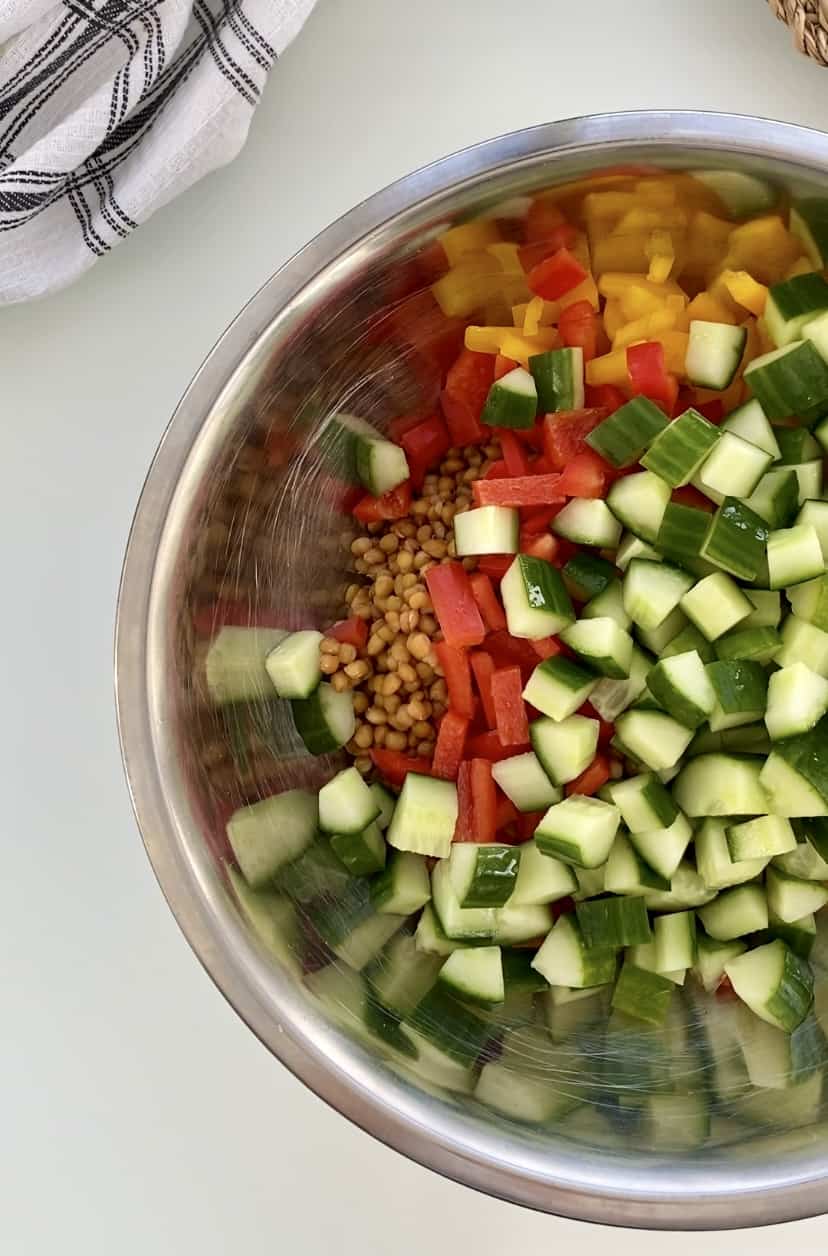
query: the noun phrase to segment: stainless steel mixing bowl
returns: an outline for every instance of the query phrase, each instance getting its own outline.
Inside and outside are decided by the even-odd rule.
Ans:
[[[828,190],[828,135],[783,124],[721,114],[654,112],[575,119],[504,136],[439,161],[377,194],[322,233],[263,286],[213,349],[184,396],[161,443],[138,506],[124,566],[117,627],[117,703],[123,753],[136,814],[157,879],[195,953],[240,1016],[279,1059],[330,1105],[390,1146],[453,1179],[511,1201],[575,1218],[640,1227],[709,1228],[766,1224],[822,1212],[828,1185],[828,1141],[821,1123],[781,1132],[722,1117],[702,1152],[657,1151],[640,1144],[625,1123],[572,1117],[546,1128],[520,1127],[405,1069],[367,1037],[347,994],[315,1000],[302,971],[321,963],[301,928],[303,958],[286,946],[277,959],[245,925],[225,880],[223,820],[235,804],[302,782],[319,784],[332,764],[305,756],[281,710],[215,710],[204,703],[198,680],[203,632],[217,598],[236,621],[325,625],[339,610],[347,551],[347,517],[340,513],[320,456],[319,421],[333,406],[370,414],[375,422],[433,403],[438,385],[438,329],[416,292],[423,284],[429,242],[448,226],[504,200],[620,162],[744,169],[761,173],[794,190]],[[595,1064],[587,1060],[549,1084],[586,1088]]]

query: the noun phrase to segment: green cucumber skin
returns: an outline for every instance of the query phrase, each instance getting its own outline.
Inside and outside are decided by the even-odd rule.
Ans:
[[[576,359],[570,349],[558,349],[531,356],[529,360],[529,370],[535,382],[538,402],[538,412],[542,414],[579,408],[582,404],[583,384],[583,359],[581,354],[579,377]]]
[[[809,732],[776,742],[773,747],[774,751],[795,771],[828,803],[828,716],[826,716]]]
[[[765,549],[770,529],[763,519],[736,497],[725,497],[710,522],[709,529],[701,548],[701,555],[734,577],[753,582],[762,571],[765,561]]]
[[[632,465],[657,435],[667,427],[668,421],[663,413],[654,403],[643,397],[637,397],[622,406],[587,435],[586,442],[597,452],[618,468]]]
[[[585,900],[576,904],[576,912],[578,923],[588,948],[599,950],[641,944],[651,940],[652,934],[646,909],[641,898],[610,897]],[[608,936],[614,940],[607,941]]]
[[[507,846],[501,847],[489,847],[481,846],[478,851],[478,861],[472,887],[461,903],[462,908],[500,907],[504,905],[513,891],[520,860],[519,849]]]
[[[718,661],[707,666],[708,674],[713,684],[719,703],[727,714],[745,711],[764,711],[767,700],[767,689],[768,677],[762,666],[752,660],[732,659]]]
[[[641,969],[627,961],[621,969],[612,1000],[612,1008],[654,1025],[662,1025],[667,1015],[675,986],[670,980],[657,974]]]

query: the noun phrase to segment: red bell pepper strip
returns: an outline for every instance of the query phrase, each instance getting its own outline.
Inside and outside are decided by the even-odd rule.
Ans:
[[[449,645],[447,641],[440,641],[435,644],[434,648],[445,678],[448,690],[450,709],[468,721],[473,718],[475,709],[470,666],[466,651]]]
[[[460,648],[481,643],[485,636],[485,628],[473,595],[468,575],[460,562],[449,562],[430,568],[426,573],[426,582],[435,613],[446,641],[451,645]]]
[[[433,776],[447,780],[455,780],[462,760],[470,720],[450,708],[442,718],[439,726],[431,772]]]
[[[660,342],[654,341],[628,346],[626,354],[627,367],[632,394],[646,396],[664,409],[668,416],[672,414],[678,395],[678,382],[675,376],[666,371],[664,349]]]
[[[564,502],[549,506],[523,508],[521,515],[521,524],[520,529],[522,542],[524,536],[531,537],[546,533],[550,523],[563,508]],[[526,552],[522,544],[520,552]]]
[[[495,669],[492,678],[492,696],[495,708],[497,730],[503,745],[512,747],[524,744],[529,740],[529,731],[526,710],[522,695],[523,685],[520,667],[516,665],[511,667]]]
[[[401,434],[399,442],[406,454],[412,484],[417,490],[421,488],[427,471],[441,460],[451,446],[451,438],[444,422],[439,416],[433,415]]]
[[[494,670],[494,664],[490,654],[484,651],[474,651],[470,656],[470,664],[481,700],[487,724],[491,730],[496,727],[496,714],[492,696],[491,681]]]
[[[508,477],[508,473],[504,459],[497,459],[492,462],[482,479],[484,481],[498,480]],[[482,481],[475,481],[476,484]]]
[[[533,648],[535,652],[541,660],[556,656],[562,652],[562,645],[555,636],[550,636],[542,639],[536,639],[531,642]]]
[[[543,559],[551,564],[557,557],[559,545],[558,538],[548,532],[537,534],[521,529],[520,542],[520,553]]]
[[[412,772],[424,775],[431,775],[431,763],[429,759],[416,756],[408,756],[398,751],[376,747],[369,752],[374,765],[385,781],[394,786],[401,786],[407,774]]]
[[[671,497],[671,501],[678,504],[701,510],[710,513],[715,509],[713,502],[691,485],[685,485],[673,490]]]
[[[474,832],[474,809],[472,791],[472,760],[463,760],[459,766],[457,778],[457,790],[458,814],[453,838],[453,842],[471,842],[475,841]]]
[[[587,273],[568,248],[563,247],[549,257],[532,267],[527,276],[527,285],[532,292],[549,301],[556,301],[581,283],[587,277]]]
[[[357,502],[353,509],[353,514],[356,519],[365,523],[405,518],[410,512],[412,493],[411,481],[409,480],[379,497],[366,494]]]
[[[479,843],[490,843],[495,841],[496,831],[496,786],[492,775],[491,762],[483,758],[471,759],[471,787],[473,810],[474,840]]]
[[[453,445],[463,446],[481,441],[486,434],[479,421],[481,413],[494,377],[494,359],[492,355],[479,353],[464,348],[447,373],[445,386],[441,395],[441,404]]]
[[[722,401],[718,398],[714,398],[709,401],[702,403],[697,403],[695,408],[710,422],[714,424],[719,424],[724,417],[724,406]]]
[[[607,488],[607,472],[610,468],[608,463],[592,450],[586,449],[573,457],[561,473],[559,481],[559,491],[568,497],[591,498],[604,498]]]
[[[359,650],[366,646],[368,638],[368,626],[367,621],[355,616],[348,619],[339,621],[326,630],[326,635],[343,644],[351,644]]]
[[[488,632],[505,629],[507,625],[505,613],[495,593],[490,577],[482,572],[478,571],[471,575],[470,580],[473,594]]]
[[[520,813],[518,821],[518,829],[522,840],[526,841],[532,838],[537,827],[546,812],[540,811],[538,812],[532,812]]]
[[[486,644],[487,651],[491,654],[497,666],[508,666],[515,663],[522,667],[532,668],[537,664],[532,644],[529,640],[512,636],[508,631],[500,631],[489,635]]]
[[[558,327],[562,343],[565,347],[580,347],[583,352],[583,358],[586,363],[598,355],[598,316],[589,301],[578,301],[565,308],[560,315]]]
[[[496,828],[498,831],[504,829],[509,825],[518,823],[520,819],[520,814],[510,799],[498,791],[496,803]]]
[[[518,363],[503,355],[498,354],[495,356],[494,379],[495,381],[501,378],[517,367]]]
[[[402,436],[407,432],[425,422],[431,417],[427,410],[418,410],[395,417],[388,422],[388,438],[395,443],[400,444]]]
[[[566,792],[568,796],[574,794],[585,796],[591,796],[598,792],[611,777],[609,757],[599,752],[582,774],[566,785]]]
[[[494,505],[514,507],[544,506],[564,501],[564,497],[559,488],[561,476],[557,474],[543,476],[532,475],[491,480],[487,479],[473,481],[472,488],[476,506]]]
[[[513,432],[501,428],[498,432],[498,437],[507,472],[510,477],[518,477],[530,475],[530,467],[523,445]]]
[[[487,759],[491,762],[501,761],[529,748],[528,742],[524,747],[503,747],[496,729],[485,733],[479,733],[467,739],[466,748],[466,754]]]
[[[544,446],[544,454],[550,466],[556,471],[563,471],[571,459],[589,448],[584,438],[607,417],[609,412],[603,406],[572,411],[559,411],[545,417],[543,426]]]
[[[600,407],[605,409],[609,415],[622,406],[627,400],[626,396],[618,387],[608,384],[596,386],[586,386],[586,399],[589,407]]]
[[[547,242],[553,232],[562,226],[566,225],[566,218],[555,201],[536,196],[532,201],[528,209],[524,223],[524,228],[526,241],[532,243]]]
[[[506,555],[489,555],[481,557],[478,563],[478,571],[485,574],[493,581],[500,581],[507,572],[513,561],[513,557]]]

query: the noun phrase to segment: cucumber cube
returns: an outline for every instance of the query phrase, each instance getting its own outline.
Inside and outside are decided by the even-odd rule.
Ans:
[[[501,591],[509,632],[514,636],[530,639],[538,639],[555,634],[575,620],[573,607],[559,571],[546,561],[529,555],[518,554],[501,581]]]
[[[782,626],[781,632],[782,646],[776,656],[775,661],[778,666],[784,668],[798,662],[803,663],[820,676],[828,678],[828,633],[807,622],[794,613],[788,616]]]
[[[543,714],[557,721],[562,721],[573,715],[584,703],[597,683],[597,677],[573,661],[561,655],[557,655],[543,661],[535,668],[523,692],[523,698]],[[607,621],[597,620],[591,622],[602,623]]]
[[[643,466],[659,476],[674,488],[688,483],[719,439],[721,431],[691,407],[658,433],[641,461]]]
[[[782,817],[766,815],[728,827],[726,836],[731,857],[734,862],[746,860],[765,859],[784,854],[796,848],[796,838],[789,820]]]
[[[719,941],[728,941],[766,928],[768,923],[768,907],[764,891],[758,885],[746,884],[725,890],[712,902],[698,908],[698,915],[708,935]]]
[[[765,722],[770,736],[774,741],[806,732],[817,724],[828,711],[828,680],[814,672],[804,663],[796,662],[775,672],[769,677],[767,708],[765,714]]]
[[[763,449],[751,444],[731,431],[724,431],[698,470],[696,481],[701,491],[713,496],[713,501],[725,496],[741,498],[749,497],[770,465],[771,457]]]
[[[643,774],[613,783],[609,787],[613,803],[619,810],[624,822],[633,834],[665,828],[672,824],[679,813],[676,804],[667,790],[654,774]]]
[[[606,503],[600,499],[572,498],[555,517],[552,523],[552,529],[556,534],[576,543],[603,548],[616,548],[621,536],[621,525]]]
[[[715,640],[748,616],[753,608],[752,603],[731,577],[723,572],[717,572],[702,579],[680,598],[680,605],[682,610],[710,642]]]
[[[484,506],[455,514],[453,524],[457,557],[493,554],[516,554],[519,547],[519,513],[517,509],[498,506]]]
[[[797,878],[784,873],[780,868],[772,866],[766,872],[766,888],[768,905],[778,919],[785,923],[790,923],[822,908],[828,901],[828,888],[816,882]]]
[[[613,513],[626,529],[645,542],[655,542],[660,528],[664,513],[671,496],[671,486],[648,470],[617,479],[607,495],[607,503]],[[619,568],[623,566],[620,555],[617,564]]]
[[[697,869],[705,884],[713,890],[720,890],[752,880],[762,872],[768,862],[768,858],[733,859],[727,837],[729,819],[709,816],[695,835],[694,843]]]
[[[587,443],[615,467],[627,467],[638,461],[642,453],[659,433],[667,427],[668,422],[662,410],[646,397],[638,396],[622,406],[590,432],[586,438]]]
[[[709,716],[710,731],[717,732],[762,720],[766,709],[768,680],[767,673],[761,665],[751,660],[729,659],[707,665],[707,673],[715,695],[715,705]]]
[[[634,623],[646,630],[656,629],[679,604],[686,593],[693,587],[694,578],[676,567],[634,558],[630,563],[625,574],[623,585],[624,606]]]
[[[559,722],[549,718],[535,720],[530,725],[530,739],[535,753],[552,783],[559,786],[566,784],[580,775],[594,758],[597,747],[599,731],[599,721],[577,714]]]
[[[510,901],[512,906],[532,906],[553,903],[576,892],[578,884],[572,869],[561,861],[542,852],[533,839],[519,847],[520,859],[516,884]]]
[[[668,713],[686,727],[694,729],[703,724],[715,707],[716,695],[699,654],[693,650],[661,660],[648,675],[647,684],[652,695]]]
[[[767,554],[770,589],[778,589],[808,581],[824,573],[824,562],[819,537],[813,525],[799,524],[790,528],[771,532],[767,541]]]
[[[569,864],[589,868],[598,867],[607,860],[620,820],[620,813],[616,807],[596,798],[573,795],[550,807],[535,830],[535,843],[542,854],[554,856]]]
[[[481,422],[489,426],[519,429],[533,427],[538,407],[538,396],[535,381],[530,373],[522,367],[516,367],[491,385],[481,416]]]
[[[565,644],[588,662],[590,666],[603,675],[617,679],[628,678],[632,659],[633,639],[610,617],[581,620],[562,631],[560,635]]]
[[[780,939],[731,960],[724,968],[736,994],[762,1019],[790,1034],[806,1018],[813,1001],[813,974],[808,964],[792,952]]]
[[[671,768],[678,763],[692,739],[692,731],[667,715],[656,711],[636,710],[624,712],[616,722],[617,735],[633,756],[647,767],[655,771]]]

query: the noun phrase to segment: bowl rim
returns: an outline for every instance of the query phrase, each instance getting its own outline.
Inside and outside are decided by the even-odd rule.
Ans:
[[[210,351],[174,411],[148,471],[129,533],[117,602],[115,633],[115,698],[120,746],[132,806],[155,877],[184,935],[213,982],[263,1044],[321,1099],[386,1145],[453,1180],[499,1198],[555,1214],[598,1223],[656,1229],[729,1229],[775,1223],[823,1214],[828,1163],[825,1146],[798,1155],[784,1168],[733,1161],[723,1171],[708,1160],[678,1180],[665,1157],[625,1158],[620,1172],[610,1153],[534,1154],[516,1137],[480,1131],[470,1116],[431,1108],[424,1095],[376,1067],[368,1053],[324,1021],[256,951],[188,842],[195,828],[174,769],[159,750],[164,729],[149,695],[159,687],[165,601],[169,602],[171,547],[163,542],[170,529],[183,474],[197,475],[199,438],[225,389],[273,324],[322,275],[376,231],[430,200],[538,160],[628,147],[698,149],[776,160],[828,175],[828,135],[807,127],[726,113],[654,110],[585,116],[531,127],[472,145],[406,175],[370,197],[323,230],[273,274],[243,308]]]

